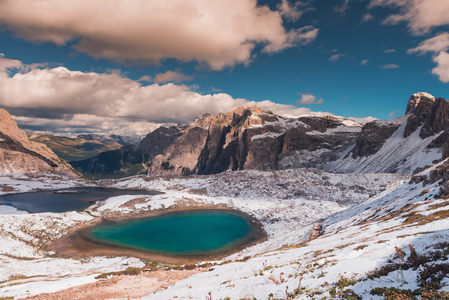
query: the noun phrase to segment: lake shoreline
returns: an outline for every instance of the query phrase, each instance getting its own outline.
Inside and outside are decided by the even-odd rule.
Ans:
[[[184,264],[197,262],[207,260],[219,260],[250,246],[263,242],[267,240],[267,235],[260,221],[249,215],[243,212],[223,205],[217,206],[201,206],[185,208],[170,208],[159,210],[154,210],[139,214],[129,215],[123,215],[117,214],[102,218],[100,217],[88,222],[82,224],[71,229],[68,234],[57,240],[53,241],[47,245],[47,250],[56,252],[56,256],[66,258],[71,257],[114,256],[129,256],[151,261],[159,261],[164,263],[179,264]],[[197,211],[199,210],[223,210],[240,215],[249,221],[251,227],[252,235],[247,238],[247,240],[238,245],[218,251],[210,255],[178,255],[154,252],[125,247],[97,241],[90,237],[89,233],[92,228],[99,225],[104,222],[109,222],[118,223],[132,221],[152,217],[168,215],[175,213],[191,211]]]

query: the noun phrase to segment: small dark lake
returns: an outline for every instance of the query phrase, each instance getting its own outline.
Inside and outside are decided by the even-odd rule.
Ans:
[[[0,205],[6,205],[15,207],[32,213],[49,212],[54,212],[58,213],[62,212],[83,210],[97,201],[110,197],[125,195],[153,195],[158,194],[158,192],[152,191],[145,191],[123,190],[94,187],[73,187],[67,189],[21,193],[16,194],[0,195]]]
[[[159,216],[108,224],[101,224],[91,229],[88,234],[94,241],[110,245],[178,256],[208,256],[229,251],[256,240],[263,236],[262,230],[251,222],[250,218],[246,215],[226,210],[190,210],[188,211],[175,212]]]

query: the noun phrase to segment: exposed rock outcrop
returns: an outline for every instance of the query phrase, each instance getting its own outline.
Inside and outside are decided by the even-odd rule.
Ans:
[[[433,135],[442,131],[447,131],[449,128],[449,102],[442,98],[436,98],[429,94],[420,92],[412,95],[407,105],[406,114],[409,114],[406,127],[404,133],[405,138],[421,126],[420,137],[425,138]]]
[[[26,133],[19,129],[9,113],[5,109],[0,109],[0,174],[13,173],[27,173],[50,172],[55,172],[70,176],[77,177],[78,175],[70,165],[60,158],[49,148],[45,144],[30,141]]]
[[[323,230],[322,225],[321,223],[317,223],[313,224],[313,227],[310,234],[309,239],[310,240],[316,239],[317,238],[321,235]]]
[[[259,143],[251,141],[253,137],[266,131],[262,128],[262,123],[278,121],[272,113],[264,113],[259,107],[240,107],[230,113],[215,116],[207,114],[188,126],[181,137],[174,142],[165,155],[158,156],[155,160],[155,168],[164,161],[170,162],[173,171],[178,173],[181,169],[183,173],[212,174],[230,170],[237,170],[246,168],[255,169],[267,169],[259,163],[271,165],[273,169],[277,161],[275,155],[280,152],[280,145],[273,151],[268,150],[273,148],[272,142],[261,150],[257,151]],[[187,138],[193,135],[197,139]]]
[[[365,156],[369,156],[374,154],[378,152],[385,143],[400,126],[396,124],[388,124],[377,122],[370,122],[365,125],[360,133],[357,138],[355,147],[352,151],[352,156],[355,158]]]
[[[442,159],[445,159],[449,157],[449,139],[445,139],[447,140],[442,144]]]

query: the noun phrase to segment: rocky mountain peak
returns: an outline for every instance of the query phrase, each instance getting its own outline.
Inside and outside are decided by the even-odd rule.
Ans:
[[[404,133],[404,137],[408,136],[422,125],[422,128],[419,135],[422,139],[438,133],[444,130],[445,131],[449,129],[449,102],[442,98],[437,98],[427,93],[420,92],[412,95],[407,105],[406,114],[409,115]]]
[[[256,105],[248,106],[250,105],[244,105],[234,109],[233,111],[227,113],[227,115],[234,115],[232,114],[242,115],[248,111],[249,111],[254,114],[255,113],[262,113],[263,111],[264,110]]]
[[[244,127],[258,126],[263,124],[264,120],[269,121],[278,121],[275,117],[271,112],[265,111],[261,108],[255,105],[251,106],[245,105],[236,108],[233,110],[226,113],[221,113],[214,115],[207,113],[204,114],[195,119],[193,123],[192,123],[187,126],[188,128],[199,127],[206,129],[209,129],[211,125],[216,126],[216,125],[223,126],[235,126],[239,124]]]
[[[417,112],[419,114],[424,112],[431,108],[435,102],[435,97],[432,95],[428,93],[423,92],[419,92],[414,94],[410,97],[406,110],[406,114],[411,113]]]
[[[191,124],[187,125],[187,127],[198,127],[207,128],[211,118],[214,116],[208,113],[206,113],[197,117]]]

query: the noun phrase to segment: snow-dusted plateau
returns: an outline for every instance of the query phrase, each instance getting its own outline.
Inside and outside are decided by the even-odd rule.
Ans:
[[[257,132],[242,145],[248,145],[247,156],[238,170],[223,170],[225,158],[231,158],[231,164],[237,166],[236,151],[223,146],[219,165],[212,163],[214,147],[209,134],[203,151],[198,151],[191,175],[179,174],[177,166],[156,174],[148,168],[147,174],[118,179],[83,180],[69,174],[71,169],[62,161],[53,167],[60,171],[51,173],[36,162],[36,172],[26,173],[13,168],[14,161],[7,161],[13,173],[4,171],[0,178],[0,194],[53,190],[79,186],[98,186],[118,189],[151,190],[162,192],[156,195],[123,195],[98,201],[83,210],[60,213],[29,213],[6,205],[0,206],[0,298],[65,299],[327,299],[449,299],[449,170],[447,133],[449,128],[448,105],[446,100],[423,93],[412,95],[405,116],[389,121],[374,121],[363,126],[347,120],[333,120],[330,129],[321,123],[313,128],[300,121],[289,125],[281,118],[265,120],[266,112],[255,112],[252,119],[257,121]],[[224,256],[191,261],[151,260],[129,255],[125,251],[121,254],[66,255],[55,245],[78,229],[105,219],[148,215],[165,210],[195,209],[207,207],[231,208],[246,213],[261,224],[266,234],[264,241]],[[170,156],[173,163],[185,163],[190,153],[175,153],[174,142],[155,160],[164,163]],[[294,126],[300,126],[303,136],[320,141],[322,149],[299,146],[301,139],[291,137]],[[267,145],[285,144],[275,158],[266,153],[259,157],[264,139]],[[18,151],[10,140],[7,151]],[[345,134],[351,138],[350,142],[340,143]],[[184,132],[177,135],[178,143],[182,142]],[[260,161],[260,157],[269,157],[268,161]],[[336,133],[340,140],[331,140]],[[316,167],[321,161],[323,168]]]

